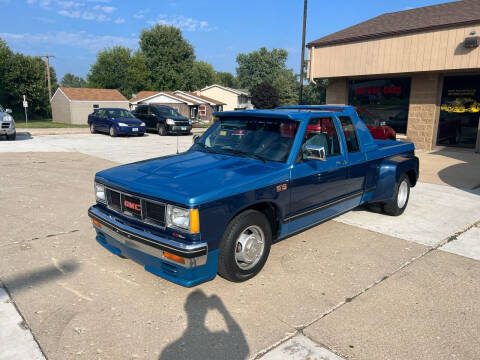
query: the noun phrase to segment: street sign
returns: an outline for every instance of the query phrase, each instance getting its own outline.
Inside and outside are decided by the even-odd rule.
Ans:
[[[23,101],[23,107],[26,108],[28,107],[28,102],[27,101]]]

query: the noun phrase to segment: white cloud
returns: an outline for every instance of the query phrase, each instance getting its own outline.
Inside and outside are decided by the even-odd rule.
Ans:
[[[99,3],[106,4],[112,0],[27,0],[27,3],[34,6],[38,6],[46,10],[53,10],[60,15],[76,19],[80,19],[100,22],[113,21],[118,22],[120,18],[114,20],[108,15],[111,14],[117,10],[117,8],[113,6],[99,5]],[[97,3],[97,5],[89,5],[89,3]]]
[[[103,11],[105,13],[109,14],[115,11],[116,9],[115,7],[111,6],[103,6],[97,5],[93,7],[93,10],[98,11]]]
[[[123,18],[118,18],[114,20],[115,23],[120,24],[125,22],[125,19]]]
[[[145,16],[145,12],[144,10],[140,10],[135,14],[133,16],[134,18],[139,19],[143,19]]]
[[[174,26],[181,29],[183,31],[210,31],[211,29],[207,21],[192,18],[183,16],[169,16],[165,14],[159,14],[156,20],[151,21],[147,22],[151,25],[159,24],[162,25],[167,25]]]
[[[23,46],[28,45],[49,44],[78,47],[86,49],[92,52],[96,52],[108,47],[112,47],[116,45],[120,45],[133,48],[137,46],[139,39],[108,35],[96,35],[82,31],[77,33],[69,32],[39,33],[32,34],[28,33],[0,33],[0,38],[1,38],[9,42],[16,43]]]

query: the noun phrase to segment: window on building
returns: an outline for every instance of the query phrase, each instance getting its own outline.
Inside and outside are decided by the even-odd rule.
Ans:
[[[402,78],[369,79],[365,80],[351,80],[349,83],[349,104],[363,110],[387,125],[393,128],[397,133],[406,134],[411,82],[411,78]]]

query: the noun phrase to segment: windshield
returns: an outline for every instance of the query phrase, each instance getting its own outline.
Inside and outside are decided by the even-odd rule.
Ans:
[[[168,116],[180,116],[179,112],[175,109],[171,108],[161,108],[160,111],[164,114]]]
[[[4,108],[0,105],[0,112],[5,112]]]
[[[295,138],[298,126],[298,122],[287,119],[280,119],[248,117],[244,118],[223,118],[215,123],[209,131],[196,142],[195,150],[223,153],[222,154],[256,158],[265,161],[272,161],[283,162],[287,161],[293,143]]]
[[[107,110],[108,117],[113,118],[135,118],[135,117],[130,111],[123,109],[107,109],[106,112]]]

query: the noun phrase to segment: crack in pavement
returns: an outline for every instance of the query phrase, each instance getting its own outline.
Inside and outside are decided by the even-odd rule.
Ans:
[[[65,231],[53,234],[49,234],[42,237],[35,237],[30,239],[17,241],[12,242],[0,245],[0,247],[5,247],[9,246],[23,243],[28,242],[36,241],[37,240],[41,240],[52,237],[64,235],[73,233],[81,231],[78,229],[72,229],[74,230]]]
[[[445,245],[449,242],[455,240],[459,236],[474,227],[480,224],[480,221],[476,221],[476,222],[468,226],[443,240],[442,240],[435,245],[429,248],[418,256],[411,259],[392,272],[386,275],[352,296],[339,303],[312,321],[306,324],[294,327],[298,330],[296,331],[301,331],[319,321],[330,314],[337,310],[346,304],[351,302],[357,298],[382,282],[386,280],[395,274],[401,271],[413,263]]]
[[[289,326],[292,326],[296,331],[292,334],[287,334],[284,338],[265,349],[262,350],[253,356],[252,359],[259,359],[264,355],[286,342],[295,336],[300,335],[304,336],[320,346],[341,357],[346,358],[346,356],[324,344],[312,339],[303,332],[308,327],[319,321],[343,306],[355,300],[355,299],[382,282],[386,280],[395,274],[401,271],[410,265],[419,260],[448,243],[456,240],[459,236],[472,228],[480,225],[480,221],[476,221],[475,223],[469,225],[463,229],[442,240],[419,255],[411,259],[392,272],[383,276],[383,277],[352,296],[347,298],[339,303],[310,322],[299,326],[293,326],[282,321]]]

